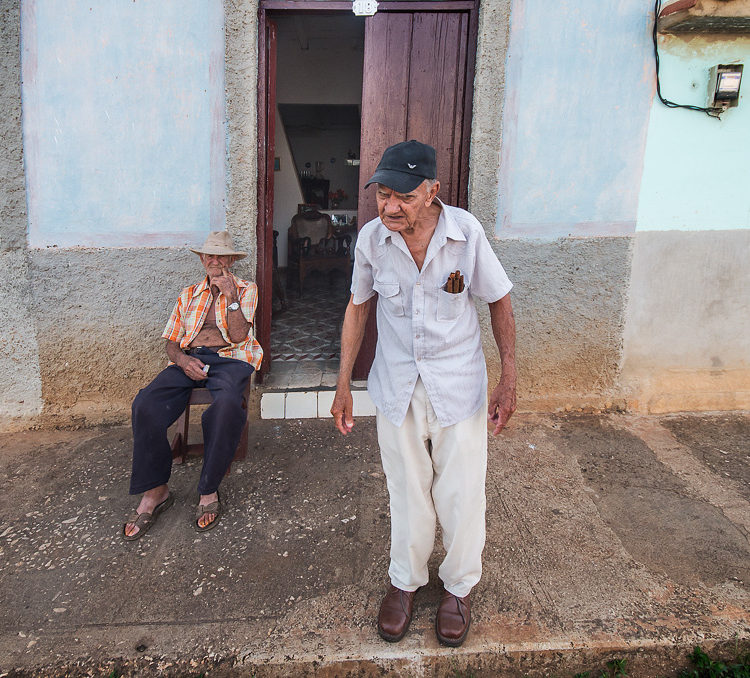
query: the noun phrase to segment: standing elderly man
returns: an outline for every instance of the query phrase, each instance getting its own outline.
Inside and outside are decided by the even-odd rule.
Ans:
[[[350,299],[343,323],[340,370],[332,412],[339,431],[349,433],[353,425],[350,383],[353,365],[361,344],[371,299],[377,295],[378,343],[367,387],[377,409],[377,434],[390,498],[391,518],[390,587],[382,602],[378,618],[378,632],[386,641],[397,642],[405,635],[411,620],[415,591],[428,582],[428,560],[434,545],[436,515],[441,524],[446,553],[438,572],[445,588],[436,617],[436,635],[442,644],[460,646],[470,627],[470,592],[481,576],[481,556],[485,540],[485,483],[487,452],[487,377],[474,298],[488,302],[493,331],[502,362],[502,378],[489,398],[488,417],[497,435],[516,410],[515,327],[509,292],[512,286],[476,218],[465,210],[443,204],[438,198],[435,149],[413,140],[388,147],[368,185],[377,184],[378,217],[365,225],[358,235]]]
[[[199,283],[185,288],[179,296],[163,334],[170,363],[149,385],[138,393],[131,408],[134,446],[130,494],[143,494],[135,513],[123,527],[123,539],[130,541],[141,538],[161,513],[173,504],[174,499],[168,488],[172,457],[166,431],[185,409],[193,387],[208,387],[213,402],[203,413],[204,458],[198,488],[200,496],[195,523],[198,532],[214,528],[221,516],[222,508],[218,488],[228,468],[240,439],[246,416],[241,404],[246,385],[253,371],[261,365],[263,351],[251,333],[258,298],[256,285],[235,276],[229,270],[234,262],[246,256],[246,252],[236,251],[227,231],[210,232],[203,247],[190,250],[199,256],[207,276]]]

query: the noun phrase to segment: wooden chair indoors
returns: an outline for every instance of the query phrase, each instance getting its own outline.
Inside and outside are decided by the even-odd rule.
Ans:
[[[273,249],[272,260],[273,264],[272,273],[272,314],[277,312],[274,306],[274,302],[278,301],[280,305],[278,312],[282,312],[286,310],[287,304],[287,297],[281,282],[278,266],[278,244],[277,244],[279,233],[277,230],[273,230]]]
[[[294,215],[288,230],[288,254],[287,289],[295,278],[299,287],[299,295],[302,296],[303,284],[308,273],[314,270],[332,272],[339,269],[347,276],[351,276],[351,235],[347,234],[336,235],[330,215],[313,210]]]
[[[208,388],[194,388],[185,410],[178,419],[176,423],[177,429],[171,444],[172,456],[175,463],[181,464],[188,455],[202,456],[204,452],[203,442],[189,444],[188,439],[190,416],[190,409],[192,405],[208,405],[212,403],[211,394]],[[245,422],[240,440],[235,452],[232,462],[243,460],[247,456],[248,438],[248,419],[247,415],[248,397],[252,387],[251,380],[249,380],[242,399],[242,407],[245,412]],[[231,464],[227,471],[227,475],[231,468]]]

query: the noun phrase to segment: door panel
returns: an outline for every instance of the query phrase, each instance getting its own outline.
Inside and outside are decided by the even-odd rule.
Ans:
[[[363,187],[374,171],[383,151],[387,146],[405,139],[408,121],[409,61],[411,42],[413,13],[382,13],[367,19],[365,25],[365,45],[361,128],[358,221],[360,226],[377,215],[374,190]],[[400,68],[393,68],[392,64],[400,64]]]
[[[415,14],[414,35],[429,36],[429,40],[415,41],[411,52],[409,91],[410,112],[406,138],[423,140],[436,148],[437,156],[438,177],[441,181],[440,197],[448,204],[457,205],[459,201],[459,163],[461,143],[460,123],[462,119],[466,61],[467,16],[461,13]]]
[[[439,196],[445,203],[466,207],[468,191],[468,152],[473,71],[473,62],[468,53],[474,42],[470,33],[470,12],[424,12],[380,11],[366,21],[363,89],[360,182],[358,212],[359,228],[377,215],[374,188],[364,189],[365,184],[372,175],[385,148],[401,141],[416,139],[434,146],[437,153],[438,178],[441,183]],[[373,309],[353,375],[359,379],[366,377],[375,352],[376,334]]]
[[[256,277],[259,287],[259,306],[256,312],[256,336],[264,352],[264,359],[258,375],[260,382],[269,369],[271,360],[271,347],[270,343],[272,304],[274,171],[276,88],[276,61],[277,25],[263,14],[262,18],[265,26],[262,36],[260,65],[262,69],[262,84],[259,88],[259,135],[258,160],[261,171],[262,184],[258,188],[258,219],[257,228],[258,254],[258,265]]]

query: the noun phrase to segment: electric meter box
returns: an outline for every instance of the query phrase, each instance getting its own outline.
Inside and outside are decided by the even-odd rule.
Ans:
[[[743,69],[743,64],[720,65],[711,68],[709,72],[708,99],[708,106],[714,108],[722,108],[737,107],[739,100],[740,87]]]

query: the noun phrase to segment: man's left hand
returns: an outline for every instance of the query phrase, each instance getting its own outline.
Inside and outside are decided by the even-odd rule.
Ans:
[[[502,378],[490,396],[488,411],[488,419],[495,427],[492,435],[497,435],[501,432],[516,409],[516,388],[515,379],[506,379]]]
[[[217,287],[220,292],[225,296],[230,304],[238,300],[237,288],[233,277],[227,268],[222,266],[222,275],[211,277],[210,284]]]

